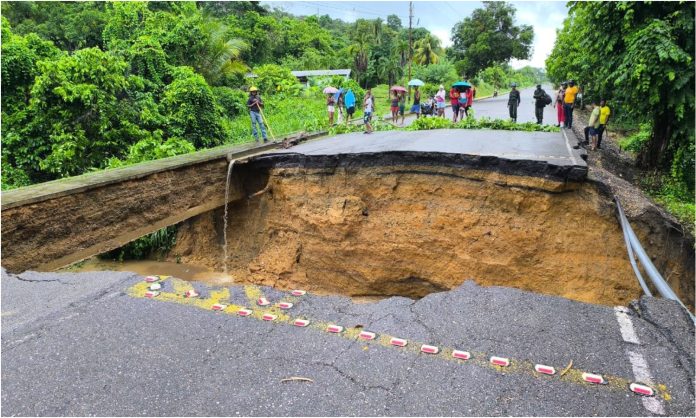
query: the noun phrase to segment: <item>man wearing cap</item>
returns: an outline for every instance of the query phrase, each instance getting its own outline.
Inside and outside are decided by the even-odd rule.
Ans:
[[[263,106],[263,102],[258,94],[258,89],[253,86],[249,89],[250,95],[247,102],[250,113],[252,130],[252,134],[254,138],[257,143],[259,142],[257,129],[256,124],[258,124],[260,128],[264,143],[268,142],[265,128],[261,114],[261,110]]]
[[[521,100],[519,91],[516,89],[517,85],[516,83],[512,83],[511,86],[512,89],[509,95],[508,105],[510,118],[514,122],[516,122],[517,116],[517,109],[519,105]]]
[[[542,89],[541,84],[537,84],[536,89],[533,94],[533,98],[535,101],[535,115],[537,120],[537,124],[542,125],[544,107],[546,106],[545,98],[547,93]]]
[[[576,96],[579,91],[578,87],[575,84],[575,80],[569,80],[568,85],[565,91],[564,102],[565,123],[565,127],[572,130],[572,121],[574,105],[575,105]]]

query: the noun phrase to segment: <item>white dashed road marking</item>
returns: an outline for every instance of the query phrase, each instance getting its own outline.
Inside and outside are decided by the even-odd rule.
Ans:
[[[631,349],[627,348],[626,352],[632,367],[634,376],[637,382],[649,385],[654,385],[652,377],[647,363],[640,347],[640,342],[633,326],[631,318],[627,314],[628,310],[624,307],[618,306],[615,309],[615,314],[620,327],[621,334],[624,341],[630,343],[637,345]],[[660,399],[656,397],[646,397],[642,399],[643,406],[649,411],[655,414],[664,415],[665,413],[664,407]]]

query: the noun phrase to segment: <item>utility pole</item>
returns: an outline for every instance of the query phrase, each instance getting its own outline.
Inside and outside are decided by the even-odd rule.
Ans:
[[[408,76],[408,80],[411,81],[412,72],[411,74],[412,68],[412,48],[413,50],[412,41],[412,30],[413,8],[413,3],[411,0],[409,3],[409,59]],[[409,102],[411,99],[411,87],[409,84],[408,89]]]

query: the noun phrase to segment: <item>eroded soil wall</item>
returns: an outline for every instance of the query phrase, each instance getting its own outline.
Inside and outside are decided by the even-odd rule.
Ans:
[[[623,305],[640,296],[640,290],[626,257],[622,234],[608,199],[593,184],[568,182],[464,168],[421,166],[383,166],[379,167],[270,168],[266,191],[255,197],[231,204],[229,219],[229,269],[236,282],[271,285],[286,289],[301,288],[322,293],[338,293],[352,296],[397,295],[419,297],[431,292],[452,288],[469,278],[480,284],[508,286],[594,303]],[[222,270],[222,208],[190,219],[180,227],[177,245],[170,255],[187,263],[202,264]]]

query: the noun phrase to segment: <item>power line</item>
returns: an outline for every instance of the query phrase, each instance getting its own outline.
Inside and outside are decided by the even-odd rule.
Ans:
[[[380,17],[384,17],[395,13],[381,13],[374,11],[368,11],[364,9],[356,9],[358,8],[347,9],[314,2],[302,2],[304,3],[313,5],[322,8],[327,9],[331,9],[344,12],[352,12],[360,14],[365,14],[372,15]],[[400,18],[405,18],[405,16],[395,15]]]

